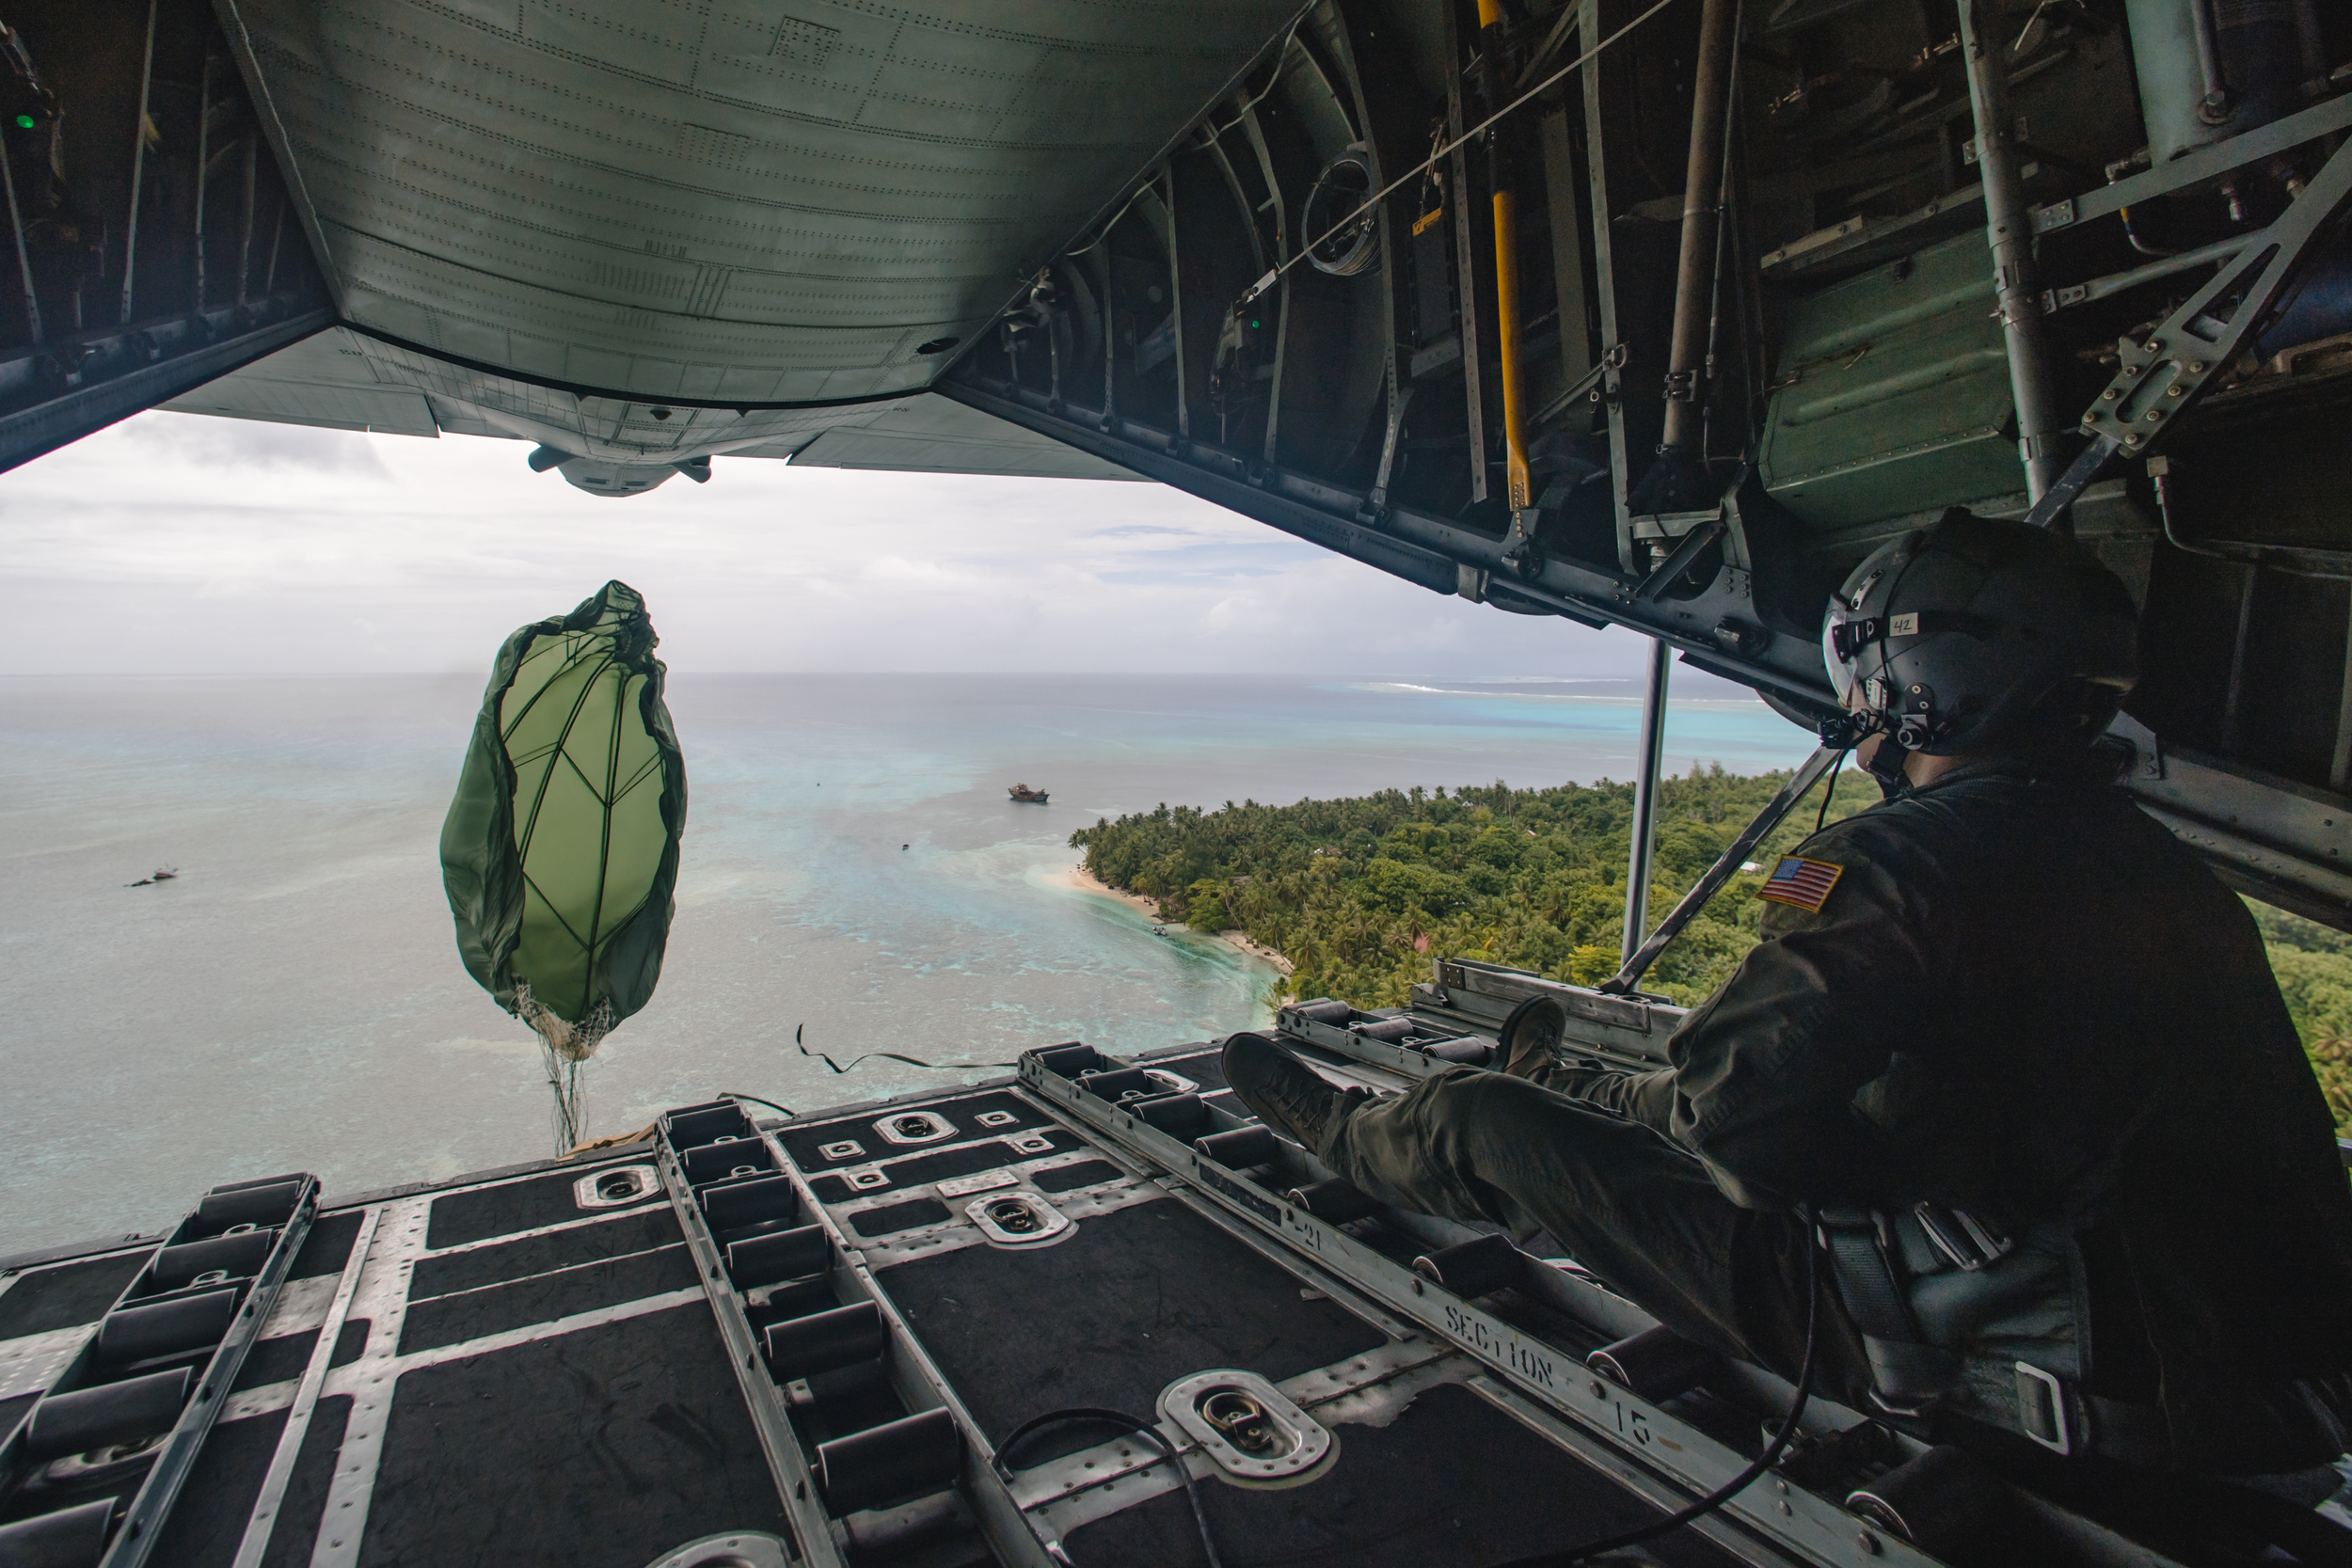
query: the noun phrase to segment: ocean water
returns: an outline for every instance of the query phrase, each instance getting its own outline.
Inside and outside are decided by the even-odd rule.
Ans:
[[[938,1062],[1008,1064],[1025,1047],[1072,1038],[1133,1052],[1262,1023],[1274,970],[1213,938],[1160,934],[1129,906],[1067,886],[1073,829],[1129,811],[1505,781],[1518,786],[1631,776],[1640,711],[1630,682],[1539,677],[1379,682],[1286,677],[672,675],[669,691],[691,789],[675,917],[659,994],[585,1069],[590,1132],[628,1132],[663,1107],[739,1090],[802,1110],[982,1075],[871,1062],[843,1076],[795,1051],[794,1031],[839,1060],[882,1049]],[[18,679],[0,700],[0,1065],[12,1146],[1,1252],[164,1225],[215,1181],[308,1168],[344,1193],[545,1157],[552,1140],[535,1039],[475,987],[457,962],[437,859],[437,832],[481,691],[477,680],[436,677],[226,679]],[[1711,760],[1740,771],[1792,765],[1811,739],[1737,689],[1679,670],[1666,748],[1671,768]],[[1051,790],[1044,807],[1009,802],[1014,781]],[[178,867],[173,881],[127,887],[157,867]]]

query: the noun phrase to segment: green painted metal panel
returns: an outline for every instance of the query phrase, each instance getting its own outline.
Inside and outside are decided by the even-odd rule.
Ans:
[[[1983,233],[1970,232],[1821,290],[1797,306],[1772,396],[1760,464],[1766,487],[1802,519],[1818,527],[1835,529],[2022,489],[2008,369]]]

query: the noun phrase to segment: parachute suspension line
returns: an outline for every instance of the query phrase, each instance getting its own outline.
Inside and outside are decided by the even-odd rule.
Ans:
[[[872,1051],[855,1057],[845,1067],[824,1053],[809,1051],[803,1040],[804,1023],[795,1027],[795,1045],[803,1056],[820,1060],[837,1075],[847,1073],[867,1060],[879,1057],[930,1070],[955,1070],[1018,1067],[1018,1061],[932,1063],[891,1051]]]
[[[618,1022],[609,1002],[602,1001],[578,1024],[565,1021],[533,998],[528,982],[516,983],[515,1015],[531,1027],[539,1037],[545,1069],[553,1099],[552,1124],[559,1158],[581,1143],[586,1122],[581,1068]]]
[[[558,1151],[569,1151],[580,1143],[584,1112],[578,1062],[564,1060],[552,1045],[542,1037],[542,1053],[552,1096],[552,1130]]]

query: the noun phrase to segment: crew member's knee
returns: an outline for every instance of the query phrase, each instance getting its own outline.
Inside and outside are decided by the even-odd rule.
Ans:
[[[1459,1203],[1484,1198],[1488,1188],[1510,1191],[1608,1162],[1607,1149],[1630,1132],[1647,1134],[1621,1119],[1519,1079],[1468,1068],[1454,1068],[1431,1076],[1400,1099],[1376,1101],[1355,1111],[1329,1138],[1325,1160],[1359,1185],[1446,1191]]]

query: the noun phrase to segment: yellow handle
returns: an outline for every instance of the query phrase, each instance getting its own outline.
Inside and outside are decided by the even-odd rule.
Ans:
[[[1506,487],[1510,507],[1517,512],[1532,506],[1529,473],[1525,453],[1519,349],[1514,192],[1499,189],[1492,197],[1498,317],[1506,456]]]

